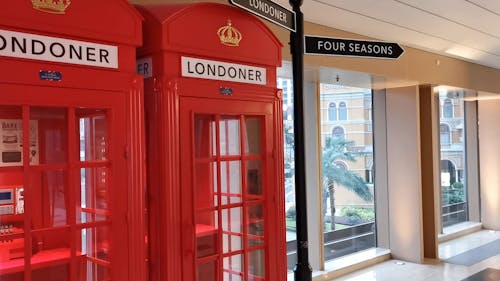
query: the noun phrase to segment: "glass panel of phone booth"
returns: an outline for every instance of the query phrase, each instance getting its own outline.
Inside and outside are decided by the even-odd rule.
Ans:
[[[67,126],[68,122],[66,108],[50,107],[32,107],[30,110],[30,120],[31,124],[29,133],[30,137],[30,164],[34,165],[53,164],[65,164],[68,160],[68,150],[67,146],[68,142],[68,130]]]
[[[80,162],[79,180],[76,191],[76,222],[81,228],[78,237],[81,255],[85,258],[78,264],[78,281],[92,281],[111,280],[111,272],[110,223],[109,196],[110,188],[109,155],[108,130],[109,126],[108,110],[81,108],[75,111],[78,128],[78,158]]]
[[[245,262],[253,262],[252,267],[256,271],[250,274],[257,276],[255,280],[263,280],[265,273],[261,273],[265,267],[256,263],[266,261],[262,258],[256,259],[254,253],[249,257],[248,247],[256,247],[255,252],[263,251],[264,237],[264,221],[262,205],[255,205],[248,206],[247,202],[258,203],[263,200],[261,173],[262,124],[264,119],[259,117],[248,117],[240,115],[229,116],[194,114],[194,137],[195,173],[193,178],[196,215],[197,253],[197,272],[198,280],[246,280]],[[243,144],[245,148],[245,154],[240,150]]]
[[[23,121],[22,123],[23,109],[21,106],[9,105],[0,105],[0,280],[4,281],[20,281],[24,280],[24,273],[22,270],[25,265],[25,257],[24,208],[24,184],[22,168],[23,162]]]
[[[70,238],[71,236],[69,227],[46,230],[33,232],[32,233],[32,255],[30,259],[30,263],[33,269],[31,273],[31,281],[49,281],[70,280],[69,266],[71,258],[70,243]]]
[[[32,170],[29,174],[29,189],[31,193],[31,216],[31,228],[35,230],[38,229],[43,229],[64,226],[69,224],[68,220],[67,207],[69,204],[68,200],[67,173],[65,169],[49,169],[45,170]],[[56,239],[68,239],[66,235],[65,237],[59,237]]]

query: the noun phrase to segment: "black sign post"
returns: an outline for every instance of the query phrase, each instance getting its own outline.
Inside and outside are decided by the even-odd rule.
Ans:
[[[256,15],[274,23],[283,27],[295,33],[296,27],[296,16],[294,12],[289,10],[274,2],[267,0],[229,0],[229,3],[248,11]]]
[[[346,39],[326,37],[309,36],[305,36],[305,54],[341,56],[361,57],[370,58],[397,59],[404,53],[404,49],[397,43],[383,42],[360,40]]]
[[[295,281],[312,281],[312,270],[309,261],[307,222],[307,212],[305,162],[305,144],[303,98],[303,85],[304,67],[303,63],[304,49],[304,39],[303,41],[304,32],[303,15],[301,11],[302,0],[288,0],[296,14],[297,26],[296,33],[290,32],[290,45],[292,58],[294,99],[294,115],[295,169],[295,188],[296,210],[297,251],[297,262],[294,269],[294,275]]]

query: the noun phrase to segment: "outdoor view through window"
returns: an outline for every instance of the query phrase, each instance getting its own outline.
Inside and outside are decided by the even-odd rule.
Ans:
[[[325,261],[340,257],[376,246],[374,190],[374,172],[372,118],[372,93],[371,89],[356,88],[330,84],[321,84],[319,122],[321,147],[322,177],[321,181],[322,207],[320,213],[323,224],[324,245],[323,245]],[[293,91],[291,79],[278,78],[278,87],[283,90],[283,94],[285,181],[285,199],[287,235],[288,266],[290,270],[296,265],[296,241],[295,178],[293,124]]]

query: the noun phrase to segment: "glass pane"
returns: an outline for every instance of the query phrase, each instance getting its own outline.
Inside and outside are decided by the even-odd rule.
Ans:
[[[249,245],[252,247],[260,245],[264,243],[264,212],[263,205],[249,205],[248,208],[247,220],[248,224],[248,233]]]
[[[196,213],[196,249],[198,258],[203,257],[210,256],[216,254],[218,250],[218,212],[216,211],[206,210],[208,211],[200,211]]]
[[[20,271],[22,272],[8,273],[4,273],[0,274],[0,280],[5,281],[23,281],[24,279],[24,272]],[[8,268],[3,266],[2,264],[2,268]],[[24,262],[23,265],[21,266],[24,266]]]
[[[68,194],[67,180],[65,171],[61,170],[52,170],[47,171],[34,171],[30,173],[30,186],[29,191],[32,195],[32,207],[32,228],[37,229],[59,226],[63,226],[68,224],[67,218]]]
[[[34,268],[38,265],[50,263],[58,263],[59,264],[69,262],[70,256],[70,243],[71,237],[69,228],[65,228],[63,229],[51,230],[47,231],[35,232],[32,235],[32,242],[33,254],[31,258],[31,263]]]
[[[68,144],[67,111],[65,108],[35,107],[30,109],[30,156],[33,157],[32,164],[36,164],[38,155],[40,164],[50,164],[63,163],[67,162],[68,157],[67,144]],[[40,150],[37,146],[37,138],[39,141]]]
[[[195,172],[194,182],[195,188],[195,201],[197,209],[210,208],[214,207],[214,196],[217,196],[213,193],[217,193],[217,174],[213,172],[213,167],[216,167],[215,163],[202,161],[196,163]]]
[[[251,277],[265,277],[265,254],[264,250],[260,250],[256,251],[253,251],[249,253],[248,269],[250,278],[248,279],[252,280],[256,280]]]
[[[90,109],[80,108],[75,112],[78,119],[79,137],[79,157],[80,161],[87,161],[104,160],[108,159],[108,125],[107,114],[105,110],[97,109]]]
[[[242,276],[243,274],[244,263],[244,259],[243,255],[234,255],[229,257],[225,257],[223,260],[223,271],[224,281],[228,281],[243,280]]]
[[[78,272],[78,281],[108,281],[112,280],[111,276],[111,272],[109,266],[106,266],[88,261],[81,261]]]
[[[262,141],[261,137],[262,127],[261,129],[262,118],[255,117],[245,118],[246,135],[245,146],[245,150],[246,154],[256,155],[261,153],[261,145]]]
[[[69,260],[68,263],[60,265],[56,265],[47,267],[45,267],[38,269],[32,271],[32,279],[30,280],[37,281],[55,281],[70,280],[70,277]]]
[[[222,240],[223,244],[223,252],[226,253],[241,250],[242,248],[242,207],[235,207],[237,208],[225,209],[222,210],[222,222],[223,236]]]
[[[110,242],[109,238],[111,235],[109,226],[98,226],[100,227],[85,228],[80,230],[81,247],[80,251],[81,255],[95,261],[98,261],[104,264],[109,264],[110,258]]]
[[[231,155],[241,155],[240,148],[240,121],[238,117],[232,116],[223,116],[219,122],[219,126],[220,134],[219,132],[220,144],[220,153],[222,156]]]
[[[109,216],[108,203],[108,170],[105,166],[100,168],[84,168],[80,169],[80,187],[77,193],[77,223],[82,223],[100,221],[106,220]]]
[[[464,222],[468,220],[468,211],[466,177],[466,148],[465,143],[466,139],[465,110],[465,103],[463,99],[465,95],[465,90],[456,89],[452,90],[448,90],[442,87],[438,87],[439,91],[440,118],[439,122],[440,138],[440,171],[441,187],[442,219],[443,233],[447,232],[446,227],[459,223]]]
[[[262,161],[258,160],[254,160],[250,161],[247,161],[246,170],[247,168],[247,177],[248,195],[262,196],[263,194],[262,179]]]
[[[232,203],[230,204],[238,203],[242,201],[241,177],[241,161],[221,161],[221,179],[222,205]]]
[[[23,136],[22,113],[22,108],[19,106],[0,106],[0,153],[1,151],[0,160],[0,167],[7,166],[19,166],[23,164],[23,153],[22,148]],[[30,132],[29,136],[30,140],[30,164],[39,164],[39,153],[38,122],[33,119],[30,123]]]
[[[373,172],[374,155],[373,150],[372,93],[371,89],[359,88],[336,84],[320,84],[320,123],[322,155],[322,214],[324,234],[325,260],[336,258],[370,248],[375,247],[375,212]],[[330,106],[334,102],[337,106],[337,118],[331,118]]]
[[[215,123],[213,115],[208,115],[196,114],[194,118],[194,133],[195,155],[196,159],[207,158],[213,155],[215,155],[216,149],[214,146],[216,142],[215,139],[216,134],[215,131],[216,130]]]
[[[217,262],[215,261],[210,261],[212,262],[201,263],[203,264],[198,264],[197,269],[197,281],[216,281],[217,279]]]

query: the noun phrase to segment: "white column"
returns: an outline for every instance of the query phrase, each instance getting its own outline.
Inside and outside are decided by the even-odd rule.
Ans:
[[[479,139],[480,176],[481,192],[481,215],[483,227],[489,229],[500,230],[500,147],[499,143],[500,135],[500,101],[495,100],[478,101]]]
[[[313,270],[322,270],[323,266],[322,249],[323,241],[322,237],[323,233],[323,227],[321,219],[321,210],[319,202],[322,202],[321,183],[319,180],[319,169],[320,171],[318,152],[319,154],[318,125],[318,96],[316,82],[306,82],[304,86],[304,120],[305,142],[306,181],[307,199],[308,238],[309,242],[309,261]]]
[[[390,245],[391,253],[394,258],[419,263],[423,261],[423,238],[422,205],[420,151],[419,106],[418,86],[386,89],[387,142],[388,184],[389,210]]]

